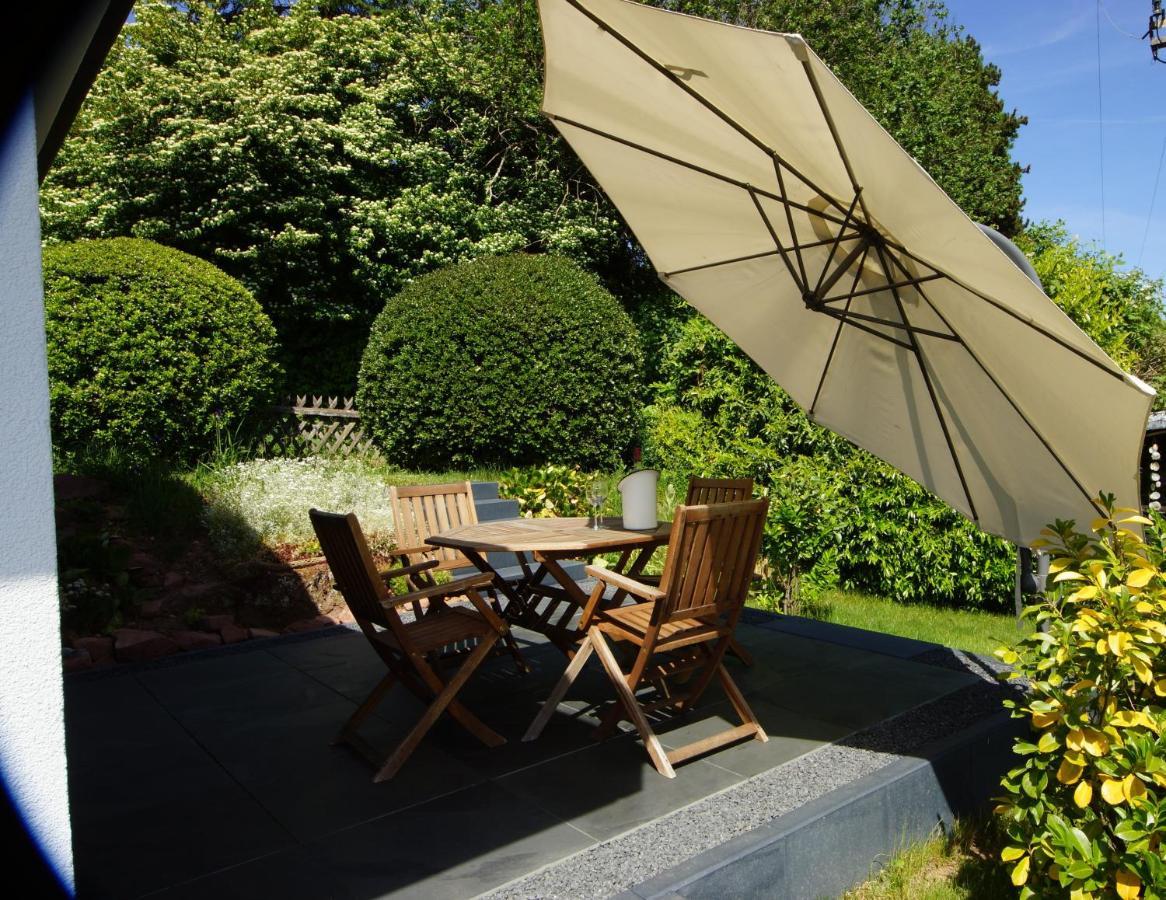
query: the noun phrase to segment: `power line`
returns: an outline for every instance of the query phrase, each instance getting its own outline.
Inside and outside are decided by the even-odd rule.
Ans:
[[[1100,20],[1101,16],[1101,0],[1096,0],[1096,37],[1097,67],[1099,147],[1099,160],[1100,180],[1102,248],[1106,248],[1105,181],[1104,150],[1104,126],[1102,84],[1101,40]]]
[[[1164,135],[1163,142],[1151,197],[1151,201],[1148,213],[1137,264],[1139,268],[1142,262],[1150,228],[1164,159],[1166,159],[1166,135]]]

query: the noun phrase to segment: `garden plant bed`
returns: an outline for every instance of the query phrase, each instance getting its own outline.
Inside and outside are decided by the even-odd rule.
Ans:
[[[295,545],[286,544],[263,549],[255,559],[226,563],[214,552],[202,522],[197,519],[174,523],[180,537],[145,533],[127,514],[127,500],[114,485],[99,478],[59,475],[55,478],[57,519],[65,609],[63,619],[64,666],[68,672],[125,662],[142,662],[177,653],[279,634],[299,632],[353,621],[340,596],[334,591],[322,556],[303,556]]]

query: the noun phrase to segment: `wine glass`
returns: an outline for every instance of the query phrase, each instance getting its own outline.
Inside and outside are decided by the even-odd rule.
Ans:
[[[591,507],[593,522],[591,528],[598,530],[601,526],[600,514],[607,497],[608,491],[607,480],[601,476],[594,476],[588,485],[588,500]]]

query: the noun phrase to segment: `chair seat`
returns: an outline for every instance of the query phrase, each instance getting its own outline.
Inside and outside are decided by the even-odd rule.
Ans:
[[[601,622],[611,623],[627,633],[626,637],[614,631],[609,632],[613,637],[638,641],[642,640],[648,629],[655,603],[649,602],[625,606],[603,612],[600,617]],[[674,620],[661,626],[657,644],[671,644],[676,642],[693,643],[703,640],[712,640],[724,633],[725,627],[691,618]]]
[[[440,612],[436,612],[404,625],[411,651],[424,653],[491,633],[492,629],[487,620],[474,610],[457,607],[452,607]],[[391,632],[383,631],[377,635],[381,640],[399,650],[398,644]]]

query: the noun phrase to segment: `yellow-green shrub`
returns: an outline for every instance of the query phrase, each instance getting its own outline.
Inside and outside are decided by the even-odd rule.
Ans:
[[[581,471],[578,466],[571,467],[551,464],[542,467],[514,468],[500,474],[498,479],[500,496],[519,501],[521,515],[525,517],[565,517],[589,515],[588,488],[591,476]]]
[[[1093,537],[1075,531],[1073,522],[1059,521],[1047,532],[1053,582],[1046,598],[1025,611],[1039,628],[1015,647],[998,649],[997,656],[1013,666],[1008,678],[1028,682],[1023,700],[1007,701],[1015,717],[1030,719],[1034,736],[1016,743],[1015,750],[1025,760],[1002,780],[1006,794],[998,807],[1009,840],[1002,854],[1022,898],[1040,896],[1159,898],[1166,896],[1166,711],[1166,543],[1161,520],[1155,523],[1132,510],[1114,508],[1112,496],[1098,498],[1107,515],[1092,522]]]

